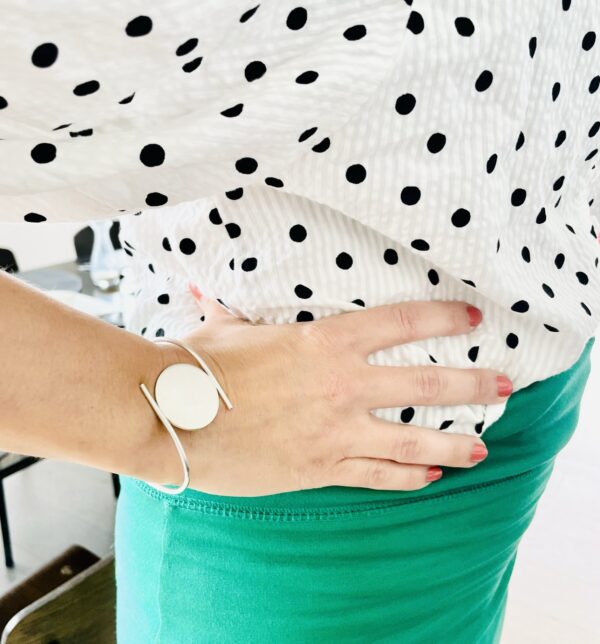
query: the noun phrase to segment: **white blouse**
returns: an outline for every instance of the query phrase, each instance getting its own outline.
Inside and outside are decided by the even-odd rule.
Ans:
[[[105,0],[101,3],[0,0],[0,219],[35,223],[122,216],[122,239],[130,260],[124,284],[128,297],[127,328],[150,338],[163,335],[183,336],[202,322],[200,312],[186,285],[193,280],[201,291],[252,322],[275,324],[301,322],[365,307],[410,300],[462,300],[481,308],[484,321],[470,334],[428,339],[385,349],[369,356],[372,364],[493,368],[509,375],[516,390],[567,369],[576,361],[600,321],[597,220],[600,59],[600,4],[595,0],[404,0],[190,1]],[[459,433],[480,434],[503,413],[507,402],[489,405],[422,406],[377,409],[379,417]]]

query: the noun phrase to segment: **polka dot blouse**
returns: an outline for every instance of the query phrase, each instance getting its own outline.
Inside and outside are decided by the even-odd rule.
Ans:
[[[190,280],[233,313],[257,323],[299,323],[346,311],[407,300],[461,300],[482,308],[484,320],[471,334],[434,338],[384,349],[369,356],[371,364],[494,368],[508,374],[516,390],[571,367],[600,321],[600,282],[598,278],[597,162],[600,125],[600,4],[595,0],[380,0],[220,2],[106,0],[102,3],[0,0],[2,27],[0,74],[0,218],[43,226],[58,221],[122,217],[122,239],[129,261],[124,282],[128,328],[149,338],[184,335],[203,321],[187,286]],[[459,433],[480,434],[505,411],[502,405],[420,406],[374,410],[382,418]]]

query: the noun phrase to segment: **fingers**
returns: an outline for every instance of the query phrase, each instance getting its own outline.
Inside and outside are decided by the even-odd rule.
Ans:
[[[333,471],[334,479],[333,485],[360,487],[385,490],[403,490],[407,491],[420,489],[430,485],[432,481],[427,480],[428,472],[431,468],[426,466],[401,464],[391,461],[369,458],[347,458],[338,462]]]
[[[368,308],[327,317],[316,321],[323,329],[366,356],[383,348],[431,337],[459,335],[470,332],[473,328],[471,322],[478,324],[482,315],[477,313],[478,309],[469,313],[470,304],[459,301],[408,301]]]
[[[507,397],[512,391],[512,383],[503,373],[494,370],[475,368],[467,369],[430,365],[406,367],[367,364],[361,367],[363,374],[360,381],[368,384],[361,388],[358,399],[368,405],[370,409],[414,405],[495,404],[506,401]]]
[[[401,424],[381,419],[370,413],[364,424],[348,427],[347,433],[343,438],[346,442],[345,455],[350,458],[359,457],[386,459],[404,464],[436,465],[469,468],[484,460],[487,455],[485,444],[479,438],[463,434],[451,434],[436,429],[407,424]]]
[[[243,320],[235,315],[219,302],[209,297],[202,293],[196,284],[189,282],[188,287],[189,291],[196,301],[205,317],[207,323],[214,321],[221,323],[229,320],[233,322],[239,322]]]

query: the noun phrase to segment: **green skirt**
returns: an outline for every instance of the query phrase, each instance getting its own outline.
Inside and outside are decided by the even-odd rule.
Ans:
[[[504,414],[483,435],[489,451],[488,459],[471,469],[445,468],[443,478],[422,490],[408,492],[332,487],[259,497],[224,497],[189,491],[177,498],[162,494],[140,481],[123,477],[116,522],[117,630],[119,644],[316,643],[361,642],[483,644],[499,642],[507,596],[507,589],[521,537],[529,525],[550,476],[557,453],[567,444],[577,425],[580,402],[590,370],[591,337],[577,362],[567,370],[513,393]]]

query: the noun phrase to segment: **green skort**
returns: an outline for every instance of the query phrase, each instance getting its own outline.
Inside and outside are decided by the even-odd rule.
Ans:
[[[567,444],[577,425],[580,402],[590,370],[591,337],[578,361],[569,369],[517,391],[509,398],[504,415],[483,434],[490,456],[472,469],[444,468],[444,478],[418,491],[381,491],[364,488],[331,487],[259,497],[221,497],[188,490],[178,498],[162,494],[140,481],[123,477],[116,524],[117,626],[118,644],[232,644],[374,642],[413,644],[483,644],[499,642],[507,596],[507,589],[521,537],[528,526],[550,476],[557,453]]]

